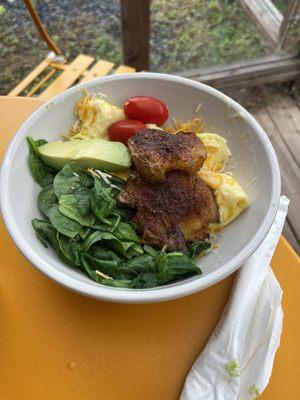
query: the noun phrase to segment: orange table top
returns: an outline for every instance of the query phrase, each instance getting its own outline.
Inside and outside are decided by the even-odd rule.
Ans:
[[[0,331],[0,400],[51,400],[55,399],[74,400],[136,400],[174,400],[178,398],[186,376],[193,362],[201,351],[218,320],[231,292],[234,275],[203,291],[188,297],[170,302],[142,305],[127,305],[106,303],[83,297],[59,286],[34,269],[16,248],[1,221],[0,226]],[[281,238],[272,262],[273,269],[283,289],[284,325],[281,346],[277,353],[272,377],[269,385],[260,398],[266,400],[298,399],[300,391],[300,311],[300,261],[285,239]],[[42,104],[42,100],[0,97],[0,161],[13,134],[26,117]]]

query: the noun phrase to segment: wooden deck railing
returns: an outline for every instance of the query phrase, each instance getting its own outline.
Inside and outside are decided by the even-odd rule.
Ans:
[[[286,50],[300,42],[300,0],[287,0],[289,4],[286,12],[283,16],[271,0],[239,0],[240,4],[253,21],[261,33],[267,44],[274,50]],[[149,69],[149,39],[150,31],[149,27],[150,15],[150,0],[121,0],[121,7],[124,59],[124,63],[133,67],[138,71]]]

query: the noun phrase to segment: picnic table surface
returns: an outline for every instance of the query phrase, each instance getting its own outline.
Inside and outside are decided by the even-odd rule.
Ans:
[[[177,400],[189,369],[205,345],[222,312],[231,292],[235,274],[201,292],[181,299],[162,303],[138,305],[113,304],[86,298],[61,287],[33,268],[15,246],[1,219],[0,224],[0,302],[1,332],[0,351],[1,355],[0,372],[0,399],[11,400],[51,400],[55,399],[74,400],[136,400]],[[260,398],[266,400],[298,399],[300,391],[300,315],[299,311],[300,297],[300,259],[282,236],[272,260],[272,267],[283,289],[283,299],[284,319],[281,345],[276,355],[273,373],[269,385]],[[11,138],[25,119],[44,102],[40,99],[28,98],[0,97],[0,161]]]

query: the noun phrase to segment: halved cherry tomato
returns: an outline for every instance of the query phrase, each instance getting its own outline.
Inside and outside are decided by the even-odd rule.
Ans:
[[[127,145],[127,140],[132,136],[138,131],[146,128],[145,124],[141,121],[137,120],[129,119],[128,120],[124,120],[118,121],[110,126],[108,130],[108,133],[109,137],[112,141],[116,141],[121,142]]]
[[[128,99],[124,105],[124,109],[125,115],[129,118],[142,121],[145,123],[153,123],[160,126],[168,119],[169,114],[167,105],[161,101],[157,99],[152,97],[141,96],[137,96]]]

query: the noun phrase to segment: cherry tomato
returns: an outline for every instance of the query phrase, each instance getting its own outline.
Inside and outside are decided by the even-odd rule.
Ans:
[[[129,118],[142,121],[145,123],[153,123],[160,126],[167,120],[169,114],[167,105],[161,101],[157,99],[152,97],[141,96],[137,96],[131,98],[126,101],[124,105],[124,109],[125,115]]]
[[[141,121],[139,120],[127,119],[129,120],[124,120],[118,121],[110,126],[108,130],[108,133],[109,137],[112,141],[116,141],[121,142],[127,145],[127,140],[132,136],[138,131],[146,128],[145,124]]]

